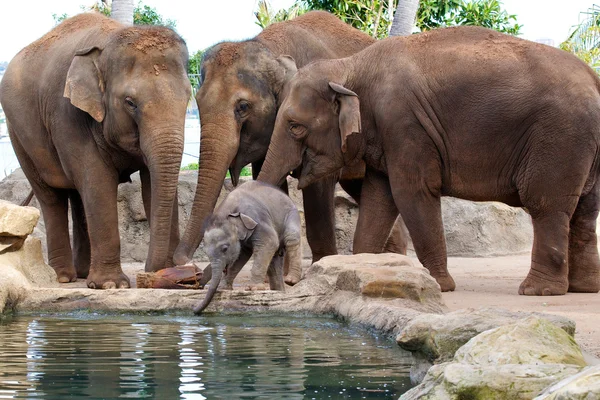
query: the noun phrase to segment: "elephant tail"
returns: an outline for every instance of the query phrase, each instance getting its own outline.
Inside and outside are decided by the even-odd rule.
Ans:
[[[33,190],[30,190],[29,194],[27,196],[19,205],[22,206],[28,206],[32,199],[34,195]]]

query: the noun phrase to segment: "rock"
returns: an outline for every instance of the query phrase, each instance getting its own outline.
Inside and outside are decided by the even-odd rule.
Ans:
[[[517,254],[530,251],[533,243],[533,230],[530,216],[523,209],[513,207],[497,202],[473,202],[450,197],[442,197],[442,211],[448,256],[473,257],[482,257]]]
[[[439,286],[426,269],[420,266],[416,266],[408,256],[390,253],[382,254],[360,254],[351,256],[341,255],[325,257],[311,265],[305,273],[305,277],[315,274],[325,275],[334,285],[339,290],[348,291],[361,294],[366,297],[381,298],[400,298],[413,300],[422,303],[430,302],[443,303]]]
[[[569,334],[545,319],[534,317],[529,317],[521,321],[485,331],[471,339],[457,351],[452,361],[432,366],[427,373],[422,383],[404,394],[399,398],[405,400],[420,399],[470,399],[474,400],[503,399],[531,399],[546,387],[578,372],[585,364],[580,348]]]
[[[570,364],[582,367],[586,365],[580,347],[571,336],[562,329],[544,319],[536,317],[530,317],[522,321],[486,331],[474,337],[456,352],[454,361],[467,364],[489,366],[504,364],[535,364],[539,363],[554,364]]]
[[[585,368],[580,372],[565,379],[551,386],[545,390],[533,400],[595,400],[600,399],[600,364],[596,366]]]
[[[556,364],[526,365],[505,365],[491,366],[471,365],[459,363],[446,363],[433,366],[429,371],[423,383],[400,396],[400,400],[460,400],[464,399],[473,400],[529,400],[550,384],[578,372],[580,368],[574,365]]]
[[[40,211],[33,207],[22,207],[0,199],[0,236],[19,237],[25,237],[32,233],[37,223],[40,216]]]
[[[44,262],[40,240],[29,236],[18,250],[6,251],[0,254],[0,314],[6,310],[12,308],[22,299],[26,296],[28,291],[35,287],[58,287],[57,277],[55,271]]]
[[[472,338],[485,331],[519,321],[533,315],[546,319],[572,336],[575,332],[575,325],[573,321],[565,317],[550,314],[517,312],[494,308],[483,308],[479,309],[464,309],[441,315],[435,314],[431,315],[427,314],[421,315],[408,323],[395,340],[401,348],[423,355],[428,361],[439,363],[451,360],[457,350]]]

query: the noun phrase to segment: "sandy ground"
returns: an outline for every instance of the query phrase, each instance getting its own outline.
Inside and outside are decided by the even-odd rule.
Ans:
[[[600,358],[600,294],[591,294],[569,293],[564,296],[549,296],[545,297],[523,296],[518,295],[518,287],[529,271],[530,254],[525,255],[485,258],[449,258],[449,270],[457,285],[456,291],[443,294],[444,301],[451,310],[480,307],[497,307],[515,311],[533,311],[556,314],[568,317],[576,322],[576,340],[586,352]]]
[[[589,294],[569,293],[564,296],[535,297],[518,295],[518,287],[529,271],[530,254],[487,258],[462,258],[452,257],[448,260],[450,272],[454,278],[457,285],[456,291],[443,294],[443,298],[450,311],[465,308],[494,307],[517,311],[533,311],[556,314],[568,317],[576,322],[576,340],[587,353],[600,359],[600,294]],[[135,287],[135,275],[144,268],[142,262],[124,265],[124,270],[132,279],[132,286]],[[251,263],[248,263],[237,278],[234,286],[241,288],[247,280]],[[63,287],[85,287],[85,280],[63,285]],[[305,267],[310,260],[304,260]],[[198,267],[204,268],[205,262]],[[417,263],[416,257],[410,257]]]

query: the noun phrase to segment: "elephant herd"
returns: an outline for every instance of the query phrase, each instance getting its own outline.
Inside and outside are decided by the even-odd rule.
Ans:
[[[85,13],[68,19],[14,56],[0,84],[0,98],[13,148],[41,206],[47,230],[48,260],[62,283],[86,277],[89,288],[126,288],[131,284],[121,268],[117,207],[117,186],[139,170],[143,201],[151,232],[146,272],[189,263],[203,236],[207,221],[224,225],[227,215],[218,222],[212,215],[228,169],[235,186],[243,167],[251,163],[253,178],[287,190],[287,175],[297,176],[303,195],[307,238],[315,261],[335,253],[334,188],[338,184],[359,203],[359,216],[353,243],[353,253],[406,252],[409,233],[419,260],[446,292],[456,289],[448,268],[439,197],[452,196],[474,201],[498,201],[529,210],[535,231],[530,271],[518,290],[523,295],[560,295],[570,292],[597,293],[600,289],[600,259],[597,246],[596,221],[600,204],[600,81],[596,73],[579,59],[561,50],[477,27],[455,27],[377,41],[324,11],[313,11],[291,20],[271,25],[249,41],[219,43],[205,52],[201,66],[201,85],[196,96],[202,124],[198,181],[189,223],[180,239],[177,210],[177,184],[183,149],[185,114],[191,90],[187,74],[188,53],[184,41],[170,28],[154,26],[126,26],[99,14]],[[70,206],[73,224],[73,241],[69,239],[68,212]]]

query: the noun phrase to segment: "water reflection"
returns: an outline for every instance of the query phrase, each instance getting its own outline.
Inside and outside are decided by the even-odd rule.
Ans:
[[[396,398],[409,388],[410,358],[393,343],[329,319],[300,317],[244,316],[190,318],[154,316],[95,316],[87,314],[67,316],[21,316],[0,322],[0,398],[33,398],[58,399],[70,396],[79,398],[244,399],[366,398]]]

